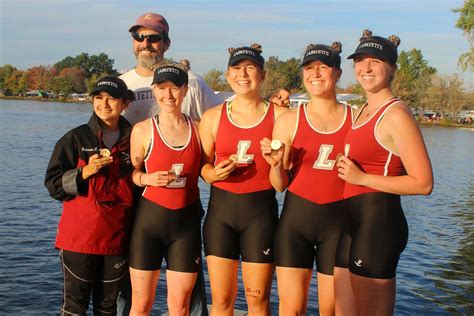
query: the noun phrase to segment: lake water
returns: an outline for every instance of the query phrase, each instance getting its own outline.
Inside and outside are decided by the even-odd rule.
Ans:
[[[61,204],[51,199],[43,185],[44,173],[55,142],[68,130],[87,121],[92,110],[89,104],[68,104],[28,101],[0,100],[0,288],[0,315],[47,315],[58,314],[61,302],[62,276],[57,252],[54,248],[54,241],[57,224],[61,211]],[[452,314],[473,315],[474,311],[474,133],[471,129],[433,127],[421,128],[432,160],[435,177],[435,189],[430,197],[403,197],[403,203],[410,230],[409,243],[401,258],[398,270],[396,313],[402,315],[425,314]],[[153,315],[157,315],[165,310],[164,283],[161,278]],[[317,314],[316,286],[313,280],[310,290],[309,316]],[[276,282],[274,282],[271,296],[273,314],[278,314]],[[200,183],[203,201],[206,206],[209,192],[207,185]],[[245,309],[244,295],[240,289],[237,308]],[[278,195],[280,203],[284,195]]]

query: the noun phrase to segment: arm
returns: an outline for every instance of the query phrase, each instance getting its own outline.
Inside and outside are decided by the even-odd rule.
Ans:
[[[378,132],[380,131],[381,138],[385,146],[389,147],[394,147],[398,152],[402,161],[407,174],[398,176],[384,176],[367,174],[361,171],[351,160],[346,157],[341,157],[338,164],[339,177],[351,183],[366,186],[384,192],[403,195],[413,195],[417,194],[428,195],[432,192],[433,184],[433,177],[431,163],[421,133],[417,124],[406,105],[397,105],[387,111],[380,123]]]
[[[269,177],[273,187],[280,192],[284,191],[287,187],[289,183],[288,171],[290,168],[291,139],[293,131],[296,127],[296,115],[295,111],[291,111],[281,116],[276,122],[273,130],[272,137],[274,139],[280,140],[282,143],[282,147],[278,150],[271,150],[270,145],[271,140],[264,138],[261,143],[262,154],[264,158],[271,166]]]
[[[78,158],[79,146],[72,131],[62,137],[56,144],[49,162],[46,173],[44,183],[50,194],[53,198],[61,201],[70,200],[79,195],[87,193],[87,179],[97,173],[102,168],[110,164],[113,160],[112,156],[108,157],[102,157],[97,154],[90,156],[86,165],[82,167],[78,167]]]
[[[78,160],[76,156],[76,147],[73,143],[71,133],[68,133],[61,138],[56,144],[47,167],[44,184],[48,190],[51,197],[57,200],[63,201],[73,199],[75,196],[80,194],[78,189],[82,186],[83,180],[81,174],[81,168],[77,167]]]
[[[199,126],[199,132],[202,148],[202,158],[201,177],[209,184],[226,179],[236,167],[236,163],[232,159],[227,159],[214,166],[215,154],[215,136],[217,132],[218,124],[220,116],[221,106],[218,106],[207,111],[203,116]]]
[[[290,94],[287,90],[283,89],[281,89],[277,91],[270,95],[269,100],[271,102],[275,104],[279,107],[289,107],[290,103],[290,98],[289,100]]]
[[[152,119],[148,119],[138,123],[133,127],[131,135],[131,144],[130,148],[131,160],[134,167],[135,168],[132,175],[133,182],[138,186],[142,187],[147,186],[165,186],[175,179],[171,176],[168,171],[159,171],[152,173],[148,173],[144,172],[144,161],[147,150],[151,142],[151,129]]]

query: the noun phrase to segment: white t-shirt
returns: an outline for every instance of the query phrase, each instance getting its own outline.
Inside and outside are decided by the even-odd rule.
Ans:
[[[137,74],[135,68],[119,76],[124,80],[130,90],[134,91],[135,95],[135,101],[129,104],[129,107],[121,114],[133,125],[138,122],[146,119],[158,114],[159,108],[153,95],[151,84],[154,76],[144,77]],[[223,102],[220,98],[218,98],[212,90],[201,77],[188,70],[188,92],[183,101],[182,106],[182,112],[196,120],[200,120],[203,114],[206,110]]]

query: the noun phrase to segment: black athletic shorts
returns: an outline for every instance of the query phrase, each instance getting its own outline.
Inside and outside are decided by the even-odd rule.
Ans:
[[[344,200],[323,204],[317,204],[301,197],[291,192],[287,191],[285,197],[283,208],[277,228],[275,239],[275,261],[277,266],[299,268],[312,269],[315,257],[316,263],[317,271],[327,275],[333,275],[337,248],[339,239],[345,228]]]
[[[164,257],[167,263],[167,269],[180,272],[197,272],[201,261],[201,248],[200,217],[199,202],[197,201],[181,209],[175,210],[171,210],[156,204],[143,197],[140,200],[132,233],[130,249],[130,267],[140,270],[159,270]]]
[[[389,279],[395,277],[399,258],[406,246],[408,239],[408,225],[401,204],[399,195],[390,194],[382,192],[375,192],[352,197],[346,200],[347,221],[346,232],[339,242],[336,266],[347,268],[354,274],[370,278]]]
[[[278,208],[274,189],[243,194],[237,194],[212,186],[208,209],[203,228],[205,256],[211,255],[219,257],[237,260],[241,256],[243,262],[262,263],[274,263],[273,248],[274,235],[278,217]]]

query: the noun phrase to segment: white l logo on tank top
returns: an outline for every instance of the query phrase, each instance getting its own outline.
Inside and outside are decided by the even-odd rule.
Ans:
[[[336,161],[334,160],[329,160],[328,158],[333,149],[333,145],[322,144],[320,147],[318,157],[313,166],[314,169],[332,170],[334,167]]]
[[[252,154],[247,154],[248,149],[250,148],[251,142],[252,141],[244,140],[240,140],[237,146],[237,159],[236,163],[247,164],[248,164],[252,163],[254,155]]]
[[[183,172],[184,165],[183,163],[179,163],[177,164],[173,164],[170,171],[174,173],[176,177],[176,179],[168,184],[166,187],[169,188],[180,188],[185,187],[186,181],[186,177],[180,177],[182,170]]]

